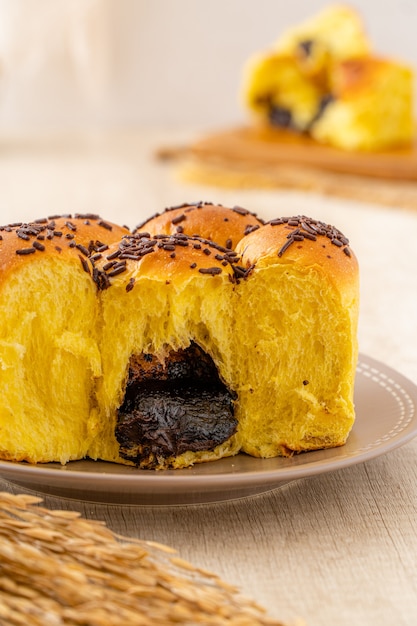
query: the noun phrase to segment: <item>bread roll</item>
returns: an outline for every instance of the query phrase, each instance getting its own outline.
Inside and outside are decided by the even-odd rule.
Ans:
[[[321,71],[323,63],[328,62],[328,57],[338,61],[370,55],[371,47],[362,18],[356,9],[350,6],[338,4],[334,4],[326,7],[313,16],[299,24],[289,28],[281,34],[274,46],[274,50],[280,53],[298,57],[300,61],[310,73],[316,75]]]
[[[101,375],[101,359],[97,342],[97,324],[99,312],[96,286],[92,278],[93,267],[89,258],[90,254],[98,258],[110,242],[120,239],[127,229],[105,222],[97,216],[88,214],[45,219],[26,224],[16,224],[0,228],[0,459],[35,462],[58,461],[62,463],[84,457],[96,428],[96,408],[94,398],[95,379]]]
[[[231,383],[233,366],[231,314],[234,310],[235,276],[232,261],[236,254],[202,238],[190,238],[183,234],[151,236],[137,232],[111,247],[108,255],[96,264],[98,283],[101,287],[102,326],[101,347],[103,375],[98,394],[102,429],[89,449],[89,457],[124,463],[132,463],[143,468],[180,468],[199,462],[236,454],[240,448],[236,419],[234,415],[235,391]]]
[[[285,32],[273,48],[250,59],[245,69],[242,91],[245,104],[256,120],[267,126],[279,127],[310,135],[314,140],[346,150],[361,151],[378,151],[399,146],[410,146],[414,135],[413,108],[413,74],[411,68],[392,59],[383,59],[372,54],[360,17],[354,9],[342,6],[331,6],[310,20]]]
[[[348,60],[335,65],[331,79],[331,99],[323,114],[317,118],[311,129],[311,136],[318,141],[331,144],[346,150],[380,151],[392,146],[410,145],[414,135],[413,104],[413,73],[407,65],[373,56],[366,58]]]
[[[196,235],[215,242],[229,249],[233,249],[245,235],[262,225],[263,221],[254,214],[239,206],[229,208],[207,202],[199,202],[192,204],[184,204],[168,208],[162,214],[157,214],[144,222],[132,232],[148,231],[151,235],[161,234],[170,235],[182,233],[192,236]]]
[[[241,264],[249,270],[248,277],[240,282],[238,313],[235,319],[234,335],[236,339],[234,361],[236,365],[234,385],[238,394],[237,415],[243,450],[253,456],[268,457],[342,445],[346,440],[354,421],[353,391],[357,356],[357,328],[359,297],[358,264],[347,239],[336,228],[303,216],[296,216],[272,221],[245,237],[238,245],[236,251],[242,255]]]

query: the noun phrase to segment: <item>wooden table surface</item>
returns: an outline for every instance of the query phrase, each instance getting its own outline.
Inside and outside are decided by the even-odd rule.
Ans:
[[[177,549],[184,558],[215,572],[265,607],[271,616],[290,622],[301,616],[308,626],[416,626],[417,622],[417,438],[397,449],[361,464],[297,480],[261,495],[211,504],[168,506],[137,506],[94,503],[47,495],[44,500],[48,507],[79,510],[87,518],[104,520],[110,528],[122,534],[165,543]],[[361,310],[359,336],[361,352],[381,361],[417,384],[417,213],[295,192],[222,190],[187,186],[176,180],[168,166],[154,161],[153,148],[181,139],[186,133],[140,131],[113,135],[92,134],[81,137],[0,137],[0,223],[30,219],[53,213],[98,212],[105,218],[134,226],[147,216],[177,202],[203,200],[244,206],[266,218],[302,213],[334,224],[348,236],[361,264]],[[25,489],[0,478],[0,490],[24,494]]]

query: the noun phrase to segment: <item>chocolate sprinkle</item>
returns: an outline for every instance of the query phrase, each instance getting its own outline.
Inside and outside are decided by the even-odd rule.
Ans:
[[[209,268],[199,268],[199,270],[198,271],[203,274],[206,274],[214,276],[214,275],[218,275],[222,272],[221,268],[217,267],[213,267]]]
[[[26,255],[31,254],[36,252],[36,249],[33,247],[29,247],[31,248],[18,249],[16,250],[16,254],[21,255]]]
[[[94,267],[93,272],[93,279],[97,287],[100,291],[104,291],[106,289],[110,287],[110,281],[107,275],[104,271],[101,271]]]
[[[106,229],[107,230],[112,231],[112,225],[102,220],[100,220],[99,222],[98,220],[98,225]]]
[[[90,274],[90,268],[88,263],[87,260],[80,255],[78,255],[81,262],[83,268],[86,273]]]
[[[90,255],[89,250],[84,246],[80,244],[76,244],[76,248],[81,251],[83,255],[87,257]]]
[[[111,270],[107,275],[109,276],[107,277],[113,277],[118,275],[122,273],[126,270],[126,266],[124,265],[120,265]]]
[[[249,211],[239,206],[235,206],[231,208],[234,212],[244,216],[248,215]]]
[[[244,234],[245,236],[258,229],[259,229],[260,226],[258,225],[248,225],[245,227]]]
[[[135,283],[135,278],[132,277],[129,281],[129,282],[126,286],[126,292],[130,292],[134,287]]]
[[[176,225],[185,220],[186,218],[185,214],[183,213],[178,216],[172,219],[172,224]]]

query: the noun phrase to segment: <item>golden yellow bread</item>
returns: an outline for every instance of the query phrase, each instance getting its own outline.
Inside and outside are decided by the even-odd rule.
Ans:
[[[322,114],[329,101],[330,96],[331,76],[334,65],[343,60],[366,56],[369,51],[369,45],[361,19],[354,9],[341,5],[332,5],[307,21],[284,32],[269,52],[259,54],[250,59],[245,70],[243,93],[245,103],[261,120],[265,119],[276,126],[284,127],[303,132],[308,132],[316,118]]]
[[[0,227],[0,459],[35,462],[58,461],[62,463],[85,456],[95,428],[94,383],[101,374],[101,359],[96,338],[97,320],[99,312],[90,254],[97,258],[111,242],[119,239],[127,230],[89,214],[45,219],[30,223]]]
[[[273,53],[264,56],[260,56],[252,60],[247,69],[247,76],[244,88],[245,92],[244,96],[247,106],[256,115],[255,120],[301,132],[307,131],[311,127],[311,122],[315,117],[320,109],[322,100],[328,90],[304,76],[300,69],[296,59],[290,56]]]
[[[233,367],[231,314],[233,310],[235,275],[232,263],[236,253],[201,238],[191,238],[181,233],[172,236],[142,234],[137,232],[111,247],[108,255],[96,264],[98,283],[101,287],[102,326],[101,347],[103,378],[98,392],[102,429],[89,450],[89,456],[117,462],[133,463],[143,468],[178,468],[238,453],[240,446],[234,409],[235,393],[231,381]]]
[[[152,235],[160,234],[171,235],[182,233],[192,236],[196,235],[215,242],[229,249],[234,249],[238,242],[248,233],[262,225],[263,221],[255,214],[242,207],[236,206],[229,208],[207,202],[197,202],[193,204],[186,203],[168,208],[163,212],[155,215],[136,227],[133,233],[143,231],[148,232]]]
[[[297,58],[301,64],[305,64],[305,70],[317,74],[317,70],[329,62],[329,58],[338,61],[368,55],[370,51],[370,43],[361,16],[353,7],[341,4],[333,4],[326,7],[312,17],[299,24],[291,27],[281,34],[274,46],[274,50],[283,54],[288,54]]]
[[[353,390],[357,355],[357,328],[359,297],[358,264],[346,238],[336,228],[302,216],[272,221],[245,237],[238,245],[236,251],[242,255],[241,262],[251,273],[239,285],[239,313],[235,319],[234,337],[238,338],[234,360],[238,369],[238,380],[234,382],[239,397],[237,415],[243,450],[254,456],[269,457],[303,451],[343,445],[354,422]]]
[[[245,104],[260,123],[309,134],[316,141],[329,144],[345,150],[376,151],[386,148],[411,144],[413,137],[413,72],[406,65],[390,59],[382,59],[372,54],[359,16],[352,8],[331,6],[314,18],[284,33],[275,46],[268,52],[258,55],[249,61],[245,70],[242,90]]]
[[[206,239],[178,232],[171,235],[134,232],[103,221],[97,216],[74,216],[9,226],[0,230],[0,459],[32,462],[67,461],[87,457],[153,469],[180,468],[237,454],[241,450],[255,456],[270,457],[344,444],[354,421],[353,388],[357,353],[358,265],[347,239],[335,228],[303,216],[278,219],[261,226],[254,224],[233,250]]]
[[[311,136],[318,141],[331,144],[346,150],[382,150],[388,147],[409,144],[414,134],[413,107],[413,74],[409,67],[386,59],[371,57],[342,62],[334,67],[331,90],[332,98],[322,116],[318,118],[311,128]]]

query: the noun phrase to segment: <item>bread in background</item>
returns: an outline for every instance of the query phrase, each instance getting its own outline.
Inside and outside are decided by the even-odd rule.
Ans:
[[[313,18],[283,34],[269,52],[259,54],[249,61],[245,70],[242,90],[245,105],[252,113],[255,121],[309,135],[315,140],[346,150],[376,151],[392,147],[410,145],[414,135],[413,110],[413,72],[408,66],[394,60],[374,55],[359,14],[354,9],[333,4]]]

